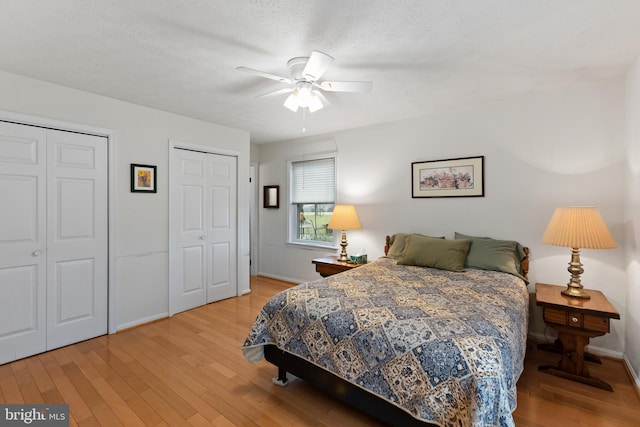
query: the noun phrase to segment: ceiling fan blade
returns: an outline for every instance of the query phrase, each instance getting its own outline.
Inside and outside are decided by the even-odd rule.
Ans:
[[[331,64],[333,62],[334,58],[322,52],[317,51],[313,51],[310,56],[302,72],[302,76],[311,81],[317,80],[321,77]]]
[[[373,83],[368,81],[342,82],[328,81],[324,81],[319,84],[319,86],[322,90],[330,92],[367,92],[372,91]]]
[[[268,97],[275,96],[292,92],[296,89],[293,87],[289,88],[286,88],[268,92],[266,93],[255,96],[255,98]]]
[[[275,75],[261,71],[250,68],[248,67],[240,66],[235,68],[236,70],[256,75],[262,77],[270,79],[289,84],[294,83],[291,79]]]

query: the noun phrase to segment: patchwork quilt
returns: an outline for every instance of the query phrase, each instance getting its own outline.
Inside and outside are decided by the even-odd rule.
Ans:
[[[516,409],[516,383],[523,369],[528,321],[528,291],[522,279],[505,273],[471,269],[464,272],[453,272],[421,267],[396,265],[395,259],[381,258],[357,269],[297,286],[277,294],[262,308],[243,346],[243,353],[249,361],[262,359],[264,344],[274,344],[281,350],[292,353],[396,405],[420,420],[443,426],[515,426],[511,413]]]

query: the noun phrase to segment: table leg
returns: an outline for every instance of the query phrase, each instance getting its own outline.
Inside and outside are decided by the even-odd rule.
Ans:
[[[558,338],[562,347],[562,357],[557,366],[540,366],[538,370],[554,375],[569,379],[610,391],[614,391],[611,386],[598,378],[590,376],[588,368],[585,364],[584,349],[589,342],[589,337],[584,335],[576,335],[568,332],[558,331]]]
[[[560,339],[556,339],[553,343],[539,343],[536,347],[540,350],[551,352],[558,354],[562,354],[563,350],[562,343]],[[599,363],[597,364],[602,364],[600,357],[591,353],[584,351],[584,360],[590,362]]]

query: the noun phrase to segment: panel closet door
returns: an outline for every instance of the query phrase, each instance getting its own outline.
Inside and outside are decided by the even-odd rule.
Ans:
[[[46,163],[46,129],[0,122],[0,200],[2,204],[0,210],[0,363],[4,363],[41,352],[46,351]]]
[[[106,138],[4,122],[0,122],[0,194],[2,217],[0,221],[0,364],[107,333],[107,143]]]
[[[236,194],[237,190],[236,161],[235,157],[175,148],[172,176],[172,210],[171,227],[172,231],[170,301],[170,314],[174,314],[208,303],[237,295],[237,243]]]
[[[107,138],[53,130],[48,130],[47,203],[48,216],[47,227],[47,349],[52,349],[107,333],[108,282],[107,201]]]

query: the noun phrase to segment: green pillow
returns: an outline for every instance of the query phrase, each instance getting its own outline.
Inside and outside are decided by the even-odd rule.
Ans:
[[[522,273],[521,262],[525,255],[523,247],[517,241],[503,240],[499,240],[487,237],[471,236],[455,232],[455,239],[471,240],[471,246],[465,263],[465,267],[478,269],[499,271],[515,275],[524,279]]]
[[[406,237],[406,242],[404,250],[397,260],[397,264],[404,265],[411,265],[434,268],[452,271],[463,271],[465,261],[471,242],[470,240],[451,240],[441,239],[417,235],[411,235]]]
[[[414,233],[397,233],[392,235],[390,239],[390,247],[386,257],[388,257],[397,259],[401,254],[405,247],[407,237],[413,234],[420,236],[422,235]],[[433,237],[439,239],[444,239],[444,236],[440,237]],[[432,236],[423,236],[426,237],[430,237]]]

